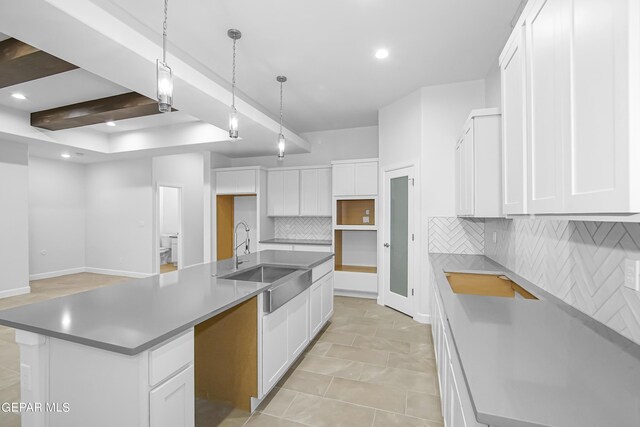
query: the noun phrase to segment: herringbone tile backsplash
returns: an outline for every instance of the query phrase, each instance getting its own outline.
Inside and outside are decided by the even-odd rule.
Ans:
[[[277,217],[275,220],[275,238],[299,239],[332,240],[332,225],[330,217]]]
[[[640,259],[640,223],[589,222],[527,219],[487,219],[485,226],[486,237],[485,254],[583,312],[634,341],[640,345],[640,293],[624,287],[624,263],[626,258]],[[496,232],[497,242],[493,243],[493,232]]]
[[[484,254],[484,220],[480,219],[471,219],[452,217],[433,217],[429,219],[429,252],[461,254]]]

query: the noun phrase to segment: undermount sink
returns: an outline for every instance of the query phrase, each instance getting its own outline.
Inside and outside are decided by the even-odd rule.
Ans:
[[[224,279],[254,282],[272,283],[288,275],[297,271],[297,269],[281,267],[267,266],[259,266],[250,269],[230,274],[223,277]]]
[[[538,298],[505,276],[501,275],[461,273],[447,272],[445,275],[454,293],[461,294],[467,294],[485,296],[491,296],[511,298],[522,298],[526,299],[537,300]]]

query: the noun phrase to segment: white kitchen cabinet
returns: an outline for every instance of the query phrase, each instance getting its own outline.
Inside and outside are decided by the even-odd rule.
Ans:
[[[287,337],[290,359],[293,360],[299,356],[310,341],[309,334],[309,289],[291,300],[288,309],[288,332]]]
[[[526,86],[525,35],[524,26],[519,26],[514,29],[514,35],[507,45],[500,59],[502,94],[502,166],[502,210],[505,215],[514,214],[524,214],[526,210],[526,177],[527,173],[526,162],[527,139],[526,116]]]
[[[323,168],[321,169],[304,169],[300,171],[300,216],[331,216],[331,168]]]
[[[149,422],[151,426],[158,427],[191,427],[195,425],[195,411],[194,402],[195,398],[194,387],[194,367],[192,363],[185,369],[149,392]]]
[[[500,198],[501,179],[500,174],[500,115],[498,109],[484,109],[482,110],[474,110],[465,124],[462,134],[456,146],[456,203],[458,216],[481,217],[501,217],[502,205]]]
[[[348,162],[342,161],[332,162],[332,180],[333,196],[375,196],[378,192],[378,162],[374,159],[367,159]]]
[[[322,324],[326,323],[331,317],[333,313],[334,290],[333,285],[333,273],[330,273],[323,278],[321,287],[322,289]]]
[[[310,287],[309,322],[310,338],[312,340],[320,330],[323,324],[323,314],[322,310],[323,296],[323,284],[324,280],[319,280]]]
[[[640,21],[637,17],[637,0],[535,0],[528,3],[500,58],[502,71],[504,127],[503,177],[505,214],[557,214],[568,215],[626,214],[640,212],[640,170],[633,166],[640,162],[640,151],[637,146],[640,128],[634,124],[640,109],[640,87],[637,83],[640,59]],[[520,152],[523,146],[526,163],[524,168]],[[527,187],[523,197],[519,196],[521,185]]]
[[[215,172],[216,186],[216,195],[247,194],[256,194],[256,169],[238,169],[236,170],[219,170]]]
[[[263,388],[264,393],[268,392],[277,382],[289,366],[290,362],[287,337],[288,311],[287,304],[277,310],[264,316],[262,323],[262,344],[263,348],[262,355],[262,366]]]
[[[274,170],[268,172],[268,184],[267,211],[269,216],[298,216],[300,213],[300,195],[299,170]]]

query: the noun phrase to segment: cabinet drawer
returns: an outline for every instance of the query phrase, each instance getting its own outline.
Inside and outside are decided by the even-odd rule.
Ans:
[[[193,328],[186,333],[175,339],[154,349],[149,351],[149,383],[152,387],[187,365],[193,362],[194,358],[194,335]]]
[[[316,281],[324,276],[330,272],[333,271],[333,259],[331,259],[317,266],[312,269],[312,283],[316,282]]]

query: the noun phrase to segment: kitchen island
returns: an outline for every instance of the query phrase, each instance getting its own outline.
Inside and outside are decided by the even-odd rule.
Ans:
[[[194,397],[226,400],[243,409],[254,410],[331,316],[333,309],[333,253],[278,251],[263,251],[241,257],[242,264],[236,270],[232,259],[197,266],[0,312],[0,324],[16,328],[16,340],[20,347],[21,375],[21,401],[41,405],[44,410],[22,412],[22,426],[194,426]],[[63,411],[46,410],[46,404],[58,405]]]

